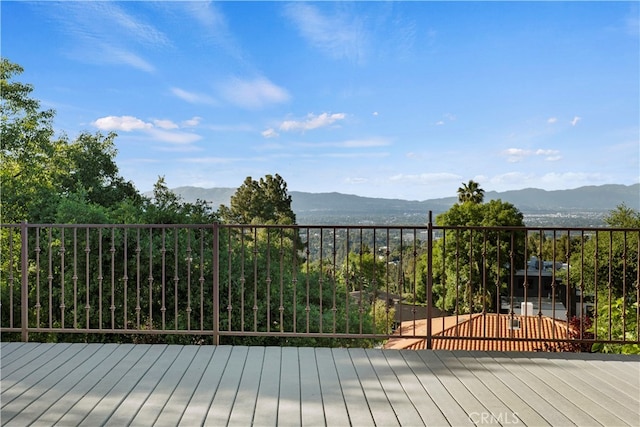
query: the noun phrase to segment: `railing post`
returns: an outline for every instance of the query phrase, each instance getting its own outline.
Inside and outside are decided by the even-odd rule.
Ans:
[[[27,222],[22,222],[21,225],[21,338],[23,342],[28,342],[28,263],[28,233]]]
[[[427,227],[427,305],[427,314],[426,331],[427,335],[426,340],[426,348],[430,350],[432,347],[432,314],[433,297],[432,293],[433,287],[433,230],[432,211],[429,211],[429,217]]]
[[[213,224],[213,329],[214,327],[213,334],[214,344],[219,345],[220,316],[219,313],[219,265],[220,261],[219,246],[219,231],[220,229],[218,221]]]

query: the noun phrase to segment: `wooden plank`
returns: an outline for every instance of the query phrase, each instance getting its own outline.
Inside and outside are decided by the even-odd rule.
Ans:
[[[195,354],[192,359],[184,374],[180,379],[162,410],[155,423],[157,425],[178,425],[186,410],[188,403],[201,379],[206,368],[209,364],[214,352],[214,347],[208,346],[197,346],[192,346],[195,350]]]
[[[26,407],[33,400],[34,400],[51,387],[60,376],[54,373],[60,370],[69,360],[74,358],[77,354],[76,347],[66,345],[61,347],[63,351],[59,351],[56,347],[48,346],[48,351],[41,354],[29,364],[23,366],[3,379],[2,401],[3,405],[3,413],[5,421],[11,418],[7,414],[16,414]]]
[[[450,425],[459,426],[469,426],[473,425],[469,417],[443,384],[440,379],[438,374],[427,364],[421,354],[421,352],[431,352],[431,350],[426,350],[422,351],[400,351],[402,356],[411,370],[415,373],[422,386],[429,395],[431,400],[435,403],[440,412],[443,414]]]
[[[263,368],[265,353],[265,348],[253,346],[248,348],[245,364],[239,387],[229,419],[229,426],[237,426],[242,427],[252,425],[260,383],[260,380]]]
[[[486,410],[483,412],[470,413],[470,418],[477,423],[516,423],[521,421],[520,415],[516,415],[515,411],[503,402],[496,394],[493,389],[489,387],[484,383],[455,356],[459,353],[465,352],[437,351],[436,355],[447,367],[465,387],[472,395],[476,397]]]
[[[407,394],[394,370],[390,367],[382,350],[378,349],[374,349],[365,351],[385,394],[400,425],[423,425],[424,421],[411,400]]]
[[[97,403],[92,399],[88,401],[80,401],[81,406],[89,402],[96,404],[91,408],[83,407],[79,409],[87,415],[80,423],[80,425],[94,426],[98,424],[103,425],[111,421],[113,425],[111,418],[115,412],[120,411],[131,406],[135,406],[136,411],[144,402],[144,398],[140,399],[134,396],[130,396],[131,391],[135,388],[147,372],[160,357],[167,346],[154,344],[146,346],[146,350],[140,359],[134,361],[129,357],[131,353],[126,357],[127,364],[123,367],[127,370],[118,370],[117,375],[107,375],[104,382],[100,386],[97,395],[101,396]],[[89,395],[94,395],[94,390],[90,390]],[[124,409],[120,407],[124,405]]]
[[[55,367],[52,372],[21,396],[19,400],[23,407],[19,411],[19,418],[14,425],[20,426],[26,423],[32,424],[42,416],[52,406],[69,394],[78,383],[109,355],[109,352],[100,352],[102,345],[87,346],[83,344],[74,344],[68,348],[76,351],[67,361]],[[4,420],[5,425],[13,425],[6,416]],[[4,407],[3,412],[12,410],[9,405]]]
[[[19,342],[0,342],[0,357],[3,361],[5,357],[6,357],[10,356],[13,352],[17,350],[21,347],[27,343]]]
[[[507,354],[498,352],[486,352],[488,359],[482,359],[483,365],[498,365],[504,368],[503,381],[508,381],[509,386],[526,401],[552,425],[598,425],[594,419],[574,405],[564,394],[562,390],[557,391],[545,384],[545,379],[540,378],[524,369],[523,365],[527,363],[536,363],[523,357],[514,359]]]
[[[170,345],[165,347],[163,351],[159,353],[158,358],[150,364],[148,368],[131,389],[126,392],[126,396],[121,403],[108,419],[105,425],[117,427],[130,424],[133,419],[155,390],[168,370],[173,365],[183,346]]]
[[[87,363],[87,372],[64,393],[36,420],[33,426],[47,426],[56,425],[61,418],[89,392],[97,383],[102,378],[116,366],[127,353],[133,349],[134,345],[105,344],[99,346],[99,349]],[[75,372],[68,378],[75,378],[80,376]]]
[[[402,355],[402,351],[396,350],[385,350],[383,354],[402,388],[418,413],[423,423],[427,425],[435,425],[439,426],[448,425],[449,423],[444,415],[435,403],[418,378],[417,373],[412,370]]]
[[[472,355],[467,352],[458,351],[460,352],[453,352],[459,362],[469,370],[507,406],[508,412],[502,415],[503,421],[507,421],[511,424],[522,424],[532,426],[541,426],[550,425],[539,413],[529,406],[529,404],[521,398],[494,374],[495,368],[484,366]]]
[[[283,347],[281,350],[281,360],[280,389],[278,405],[278,426],[299,426],[301,423],[301,401],[300,378],[300,370],[298,358],[298,348],[294,347]]]
[[[227,425],[238,390],[244,367],[247,359],[248,347],[242,346],[234,346],[231,351],[228,362],[224,370],[214,397],[208,411],[205,421],[205,425]]]
[[[588,408],[588,414],[603,425],[621,425],[625,423],[638,426],[638,409],[640,405],[640,401],[631,402],[630,407],[624,406],[625,401],[630,399],[624,399],[625,395],[607,384],[602,382],[593,382],[585,381],[583,377],[588,369],[584,366],[579,366],[571,361],[552,357],[549,359],[556,363],[551,365],[541,363],[539,358],[532,359],[535,363],[522,364],[522,367],[543,380],[548,385],[558,391],[563,391],[564,396],[570,396],[571,403],[580,408]]]
[[[419,356],[422,358],[425,364],[437,377],[448,393],[458,404],[467,418],[467,423],[472,421],[478,415],[487,414],[489,411],[478,398],[471,393],[460,380],[442,361],[438,356],[439,351],[418,351]],[[451,421],[454,425],[458,423]]]
[[[354,348],[349,350],[350,355],[358,377],[366,398],[372,415],[376,424],[385,426],[400,425],[399,420],[379,379],[369,359],[367,352],[363,349]]]
[[[256,401],[253,423],[260,426],[276,426],[278,423],[278,411],[280,387],[281,359],[281,352],[279,347],[266,347],[264,355],[264,362],[262,372],[260,378],[260,384]]]
[[[54,344],[26,343],[17,354],[14,352],[15,359],[11,362],[11,354],[9,357],[9,362],[5,364],[5,359],[2,360],[2,374],[3,392],[11,387],[15,382],[32,373],[35,365],[41,365],[48,362],[69,347],[70,344],[64,343]]]
[[[101,365],[95,373],[87,377],[88,383],[84,383],[80,390],[86,393],[73,406],[69,407],[65,414],[59,421],[59,425],[79,425],[84,419],[88,417],[91,411],[128,372],[133,368],[137,361],[141,360],[151,347],[150,345],[121,344],[120,347],[126,350],[130,349],[121,360],[116,360],[116,364],[110,359],[110,369],[101,370],[107,365]],[[121,353],[117,352],[119,357],[123,357]],[[106,419],[107,413],[102,419]]]
[[[318,363],[316,357],[316,352],[314,348],[298,348],[299,359],[301,414],[301,421],[302,425],[313,426],[326,425],[323,403],[323,399],[318,370]]]
[[[332,426],[342,426],[351,424],[347,410],[346,403],[343,393],[333,357],[332,352],[330,348],[317,348],[314,350],[316,363],[324,415],[325,419],[325,425]],[[301,362],[305,359],[301,358]]]
[[[95,352],[95,347],[91,347],[85,352],[80,351],[86,347],[81,343],[79,346],[67,346],[64,351],[60,353],[39,368],[23,378],[12,388],[3,394],[3,406],[2,410],[3,420],[3,425],[11,424],[15,425],[28,424],[32,423],[41,413],[40,409],[45,409],[56,400],[46,401],[45,397],[50,397],[56,392],[47,393],[71,370],[75,369],[77,364],[81,364]],[[13,418],[19,416],[19,420],[16,424]],[[28,368],[28,365],[23,368]]]
[[[181,425],[189,426],[202,425],[206,417],[219,385],[221,379],[228,362],[233,346],[216,346],[212,356],[206,368],[201,377],[180,421]]]
[[[177,353],[173,361],[169,361],[171,365],[162,373],[163,364],[155,364],[153,368],[161,378],[150,392],[148,397],[142,406],[132,419],[129,425],[147,426],[155,422],[159,418],[161,413],[167,402],[173,394],[179,382],[192,362],[197,350],[197,346],[170,346],[160,358],[164,360],[174,355],[171,351],[174,348]],[[143,389],[148,385],[141,382],[138,387]],[[141,399],[142,395],[134,391],[137,399]]]
[[[336,369],[350,421],[352,425],[374,425],[374,419],[366,396],[362,385],[359,379],[352,358],[351,360],[349,349],[341,348],[331,349]]]
[[[3,368],[10,365],[13,361],[21,359],[25,355],[35,350],[33,349],[41,343],[6,342],[0,342],[0,359],[2,363]]]
[[[597,360],[570,360],[574,365],[579,366],[584,376],[593,378],[593,381],[604,384],[615,389],[616,393],[621,393],[636,402],[640,393],[640,358],[631,358],[625,362],[613,360],[610,361],[605,359]]]

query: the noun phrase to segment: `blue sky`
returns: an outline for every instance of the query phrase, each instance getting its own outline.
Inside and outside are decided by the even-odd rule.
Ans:
[[[339,192],[366,196],[418,200],[454,196],[461,183],[473,178],[487,191],[504,191],[531,187],[553,190],[612,183],[629,185],[640,181],[640,49],[639,8],[637,2],[206,2],[1,2],[1,55],[26,68],[19,80],[32,84],[43,107],[56,109],[55,128],[73,138],[81,131],[117,132],[118,163],[121,174],[143,191],[150,190],[160,174],[171,186],[238,187],[246,177],[280,173],[292,191]]]

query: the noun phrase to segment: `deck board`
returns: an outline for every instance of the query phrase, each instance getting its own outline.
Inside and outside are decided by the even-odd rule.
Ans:
[[[636,356],[548,353],[468,352],[354,349],[108,344],[68,344],[2,343],[0,365],[2,400],[0,423],[9,426],[88,425],[153,425],[157,426],[196,425],[265,426],[288,425],[353,425],[357,426],[388,425],[575,425],[640,426],[640,384],[640,358]]]

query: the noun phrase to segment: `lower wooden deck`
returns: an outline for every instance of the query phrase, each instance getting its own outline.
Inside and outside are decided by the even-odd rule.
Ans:
[[[335,426],[501,425],[606,426],[640,425],[640,357],[630,356],[560,353],[514,353],[259,347],[96,344],[1,343],[1,425],[6,426],[149,425],[272,426],[278,425]]]

